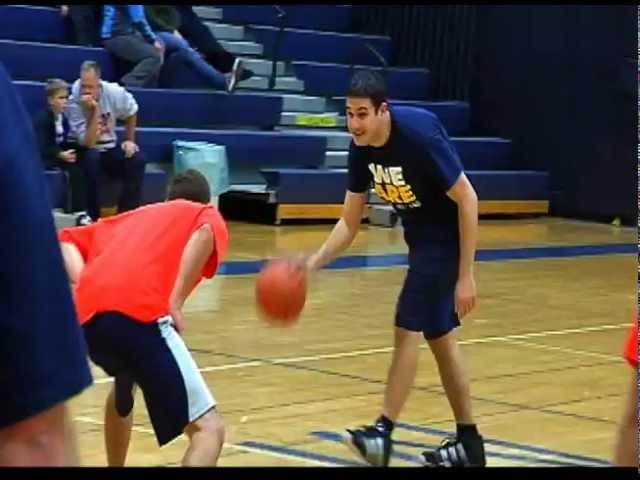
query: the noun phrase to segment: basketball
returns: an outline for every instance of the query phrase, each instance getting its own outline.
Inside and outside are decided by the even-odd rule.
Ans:
[[[289,326],[297,321],[306,301],[306,279],[304,273],[289,261],[285,259],[276,259],[267,263],[259,274],[256,283],[256,298],[257,306],[263,320],[272,325]]]

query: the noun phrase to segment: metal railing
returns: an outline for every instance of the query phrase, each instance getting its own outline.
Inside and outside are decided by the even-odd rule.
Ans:
[[[278,56],[285,28],[286,12],[278,5],[272,5],[276,11],[276,15],[278,22],[278,30],[275,37],[272,50],[272,68],[269,83],[269,90],[273,90],[276,82]]]

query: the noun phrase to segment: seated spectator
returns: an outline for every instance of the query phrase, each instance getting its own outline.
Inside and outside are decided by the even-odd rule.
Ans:
[[[152,29],[165,46],[165,57],[175,52],[181,51],[185,53],[185,57],[193,69],[215,89],[220,90],[226,89],[230,94],[234,91],[243,68],[239,61],[236,67],[229,75],[225,75],[207,63],[203,57],[191,47],[178,31],[181,21],[179,12],[174,7],[166,5],[145,5],[145,14]]]
[[[101,38],[106,49],[117,58],[135,64],[134,68],[121,78],[121,84],[130,87],[156,87],[163,60],[163,53],[164,47],[150,27],[145,16],[143,5],[104,5],[101,32]]]
[[[88,149],[84,159],[86,176],[89,185],[88,194],[88,213],[95,221],[99,216],[100,201],[99,196],[100,181],[103,172],[109,176],[122,179],[123,185],[118,204],[118,213],[136,208],[140,205],[145,166],[144,158],[135,141],[138,105],[133,96],[118,84],[101,80],[99,64],[92,61],[85,61],[81,66],[80,77],[72,86],[68,112],[71,129],[76,134],[78,143]],[[125,120],[125,139],[119,145],[116,133],[116,120]]]
[[[96,5],[60,5],[61,16],[70,18],[73,26],[75,37],[75,42],[79,45],[96,47],[101,46],[100,35],[100,31],[102,12],[102,6]]]
[[[174,7],[180,15],[180,23],[179,32],[196,50],[202,54],[207,62],[218,71],[224,73],[232,73],[233,77],[238,79],[238,81],[243,81],[253,76],[253,71],[247,68],[242,68],[240,74],[233,73],[241,67],[241,60],[226,50],[222,46],[217,40],[210,30],[203,22],[193,10],[193,5],[174,5]]]
[[[47,98],[48,108],[39,113],[34,119],[34,129],[38,143],[42,162],[45,169],[54,169],[59,168],[67,174],[69,180],[71,201],[65,210],[69,213],[69,206],[72,212],[81,212],[87,209],[87,185],[84,170],[84,151],[70,140],[70,124],[64,113],[68,99],[68,84],[62,79],[51,79],[47,81],[45,89]]]

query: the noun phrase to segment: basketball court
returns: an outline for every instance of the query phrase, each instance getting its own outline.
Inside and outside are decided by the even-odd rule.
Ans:
[[[611,460],[614,437],[628,385],[628,367],[620,356],[635,308],[637,235],[635,229],[553,218],[480,221],[476,270],[479,304],[458,331],[470,376],[475,418],[485,439],[488,466],[604,466]],[[269,327],[257,318],[254,292],[256,275],[264,259],[289,251],[312,251],[324,241],[333,224],[274,226],[230,223],[230,251],[219,275],[201,285],[185,307],[185,339],[217,401],[226,425],[226,441],[218,466],[348,466],[361,464],[339,440],[345,428],[369,423],[378,415],[391,356],[394,307],[406,269],[406,249],[400,228],[389,229],[364,225],[352,248],[331,267],[311,278],[307,304],[298,325],[289,329]],[[425,343],[414,388],[394,434],[396,443],[390,466],[416,466],[421,451],[437,445],[455,426],[432,358]],[[103,405],[112,381],[94,367],[95,385],[71,402],[83,466],[106,466],[102,429]],[[127,466],[178,466],[187,444],[184,437],[159,450],[139,391],[134,416],[134,428]]]

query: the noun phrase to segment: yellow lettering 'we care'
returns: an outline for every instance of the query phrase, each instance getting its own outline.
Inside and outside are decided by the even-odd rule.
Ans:
[[[403,174],[402,167],[384,167],[380,165],[372,163],[367,165],[374,178],[374,188],[378,196],[385,201],[396,204],[408,204],[416,201],[416,197],[412,190],[412,187],[406,183]]]

